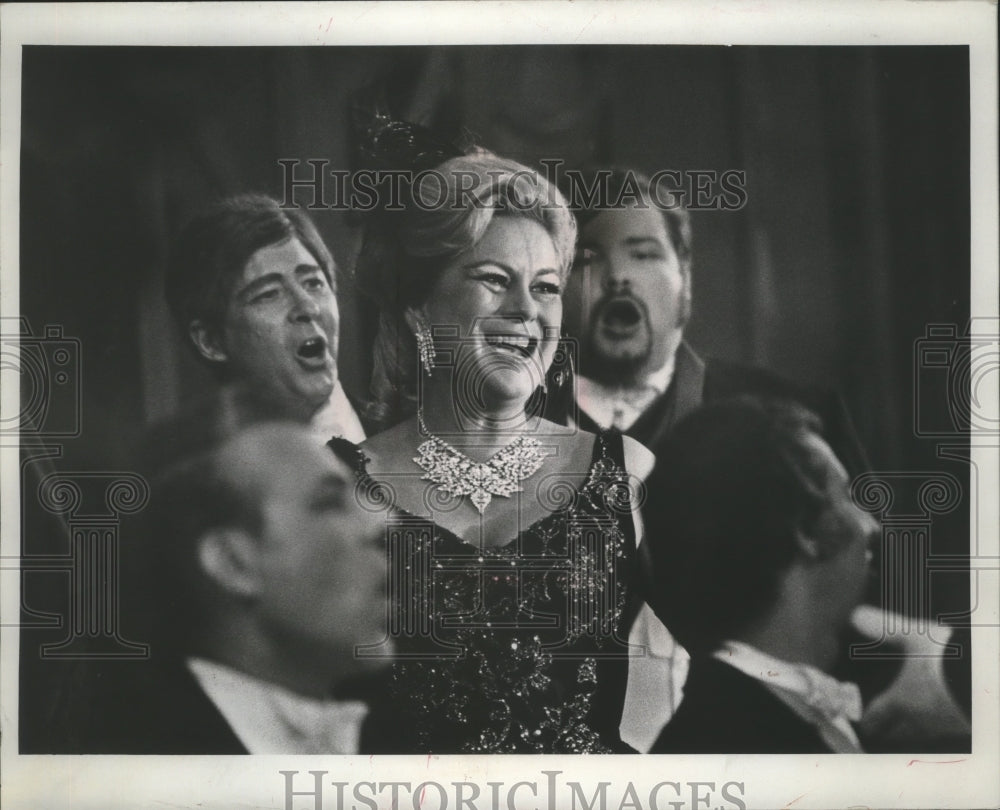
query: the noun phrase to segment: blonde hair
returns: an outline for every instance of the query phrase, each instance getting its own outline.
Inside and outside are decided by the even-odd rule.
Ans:
[[[455,257],[477,245],[496,216],[523,217],[541,225],[551,238],[559,260],[559,273],[565,280],[571,267],[577,232],[576,221],[562,193],[536,170],[482,149],[449,159],[437,167],[415,174],[404,209],[398,212],[385,211],[373,218],[366,231],[356,270],[359,287],[375,300],[382,312],[374,349],[375,359],[367,417],[385,428],[409,415],[414,410],[417,367],[415,339],[401,319],[407,308],[421,306],[432,292],[442,271]]]

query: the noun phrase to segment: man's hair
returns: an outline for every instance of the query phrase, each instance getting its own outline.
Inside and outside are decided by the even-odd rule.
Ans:
[[[659,211],[663,218],[668,236],[678,259],[682,271],[690,272],[692,265],[692,231],[689,211],[680,205],[669,207],[657,204],[650,176],[630,168],[612,167],[608,168],[590,168],[583,171],[580,176],[586,189],[600,189],[594,205],[577,209],[576,214],[581,231],[593,219],[615,202],[628,187],[624,199],[634,199],[631,191],[637,191],[642,203]],[[575,194],[571,194],[571,204],[576,203]],[[606,187],[602,179],[606,177]]]
[[[213,529],[242,529],[254,536],[260,536],[264,519],[257,493],[243,490],[232,475],[219,464],[219,455],[225,445],[251,423],[238,424],[214,406],[186,414],[158,427],[146,450],[151,492],[150,506],[146,514],[151,553],[153,579],[151,592],[157,640],[182,648],[187,647],[210,612],[217,593],[201,569],[198,557],[198,540]]]
[[[741,397],[707,405],[681,420],[657,452],[658,463],[647,483],[648,504],[643,513],[652,566],[648,602],[674,635],[690,652],[708,651],[756,621],[775,603],[782,574],[796,558],[798,534],[810,531],[826,505],[826,468],[805,441],[821,432],[820,418],[796,403]]]
[[[195,320],[200,320],[208,329],[218,332],[223,325],[226,309],[237,282],[250,258],[260,249],[283,242],[292,237],[297,238],[315,259],[331,286],[335,286],[333,260],[312,222],[305,213],[296,209],[282,209],[277,201],[260,193],[228,197],[215,203],[189,221],[179,234],[173,247],[165,279],[165,293],[172,315],[186,342],[190,343],[189,326]]]

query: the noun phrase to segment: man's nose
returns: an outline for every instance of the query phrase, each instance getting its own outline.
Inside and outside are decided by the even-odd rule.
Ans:
[[[295,287],[292,293],[292,306],[289,315],[290,319],[294,321],[311,320],[318,318],[320,313],[320,308],[319,304],[311,294],[306,290],[300,287]]]
[[[630,286],[630,280],[627,272],[624,263],[609,257],[605,262],[605,271],[603,275],[604,287],[610,291],[616,291],[626,289]]]

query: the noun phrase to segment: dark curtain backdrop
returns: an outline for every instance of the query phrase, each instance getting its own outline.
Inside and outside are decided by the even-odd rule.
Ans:
[[[36,331],[52,323],[82,341],[83,433],[66,445],[66,457],[86,464],[128,466],[136,437],[148,422],[167,416],[209,382],[173,333],[162,298],[162,273],[169,240],[182,220],[211,197],[254,189],[282,195],[281,158],[329,160],[332,167],[352,166],[349,106],[355,100],[382,94],[395,110],[529,163],[556,156],[571,166],[594,160],[645,168],[745,170],[748,203],[741,211],[695,211],[695,312],[689,339],[704,354],[757,363],[791,378],[836,385],[844,392],[876,469],[918,465],[925,456],[912,431],[913,345],[930,323],[953,323],[963,330],[969,314],[968,57],[965,47],[778,47],[229,48],[38,48],[24,48],[22,132],[21,309]],[[313,213],[343,272],[342,378],[360,396],[367,390],[368,339],[349,277],[359,236],[342,211]]]
[[[920,391],[914,353],[929,324],[952,324],[961,334],[969,318],[969,82],[967,47],[781,47],[97,48],[32,46],[23,48],[20,255],[20,308],[36,335],[51,324],[80,341],[81,432],[50,465],[68,471],[134,470],[135,448],[146,427],[211,389],[210,381],[174,333],[162,296],[162,276],[170,238],[186,217],[214,197],[253,189],[282,196],[281,159],[326,159],[334,169],[352,167],[351,103],[381,96],[397,113],[527,162],[562,157],[570,166],[596,161],[645,169],[746,171],[747,205],[740,211],[695,211],[695,308],[688,338],[702,354],[753,363],[798,380],[836,386],[842,391],[876,471],[948,471],[968,483],[968,465],[938,459],[935,442],[914,431],[914,401],[919,392],[924,416],[948,421],[946,393]],[[345,212],[314,212],[314,219],[339,263],[342,319],[341,375],[351,393],[363,396],[367,388],[371,318],[349,278],[360,237]],[[66,554],[66,540],[27,498],[24,517],[27,554]],[[950,531],[935,531],[936,550],[960,554],[969,548],[965,500]],[[967,576],[958,574],[935,586],[935,600],[953,610],[967,603]],[[46,589],[63,593],[63,581],[40,574],[27,601],[44,604]],[[23,647],[65,633],[50,627],[22,635]],[[125,545],[136,524],[124,517],[120,531]],[[49,464],[25,466],[37,477]]]

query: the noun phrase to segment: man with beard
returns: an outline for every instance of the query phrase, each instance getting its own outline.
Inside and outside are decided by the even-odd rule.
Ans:
[[[838,394],[797,385],[763,370],[717,360],[703,360],[683,338],[692,311],[692,265],[690,217],[685,210],[657,205],[648,177],[631,170],[606,170],[600,183],[589,177],[587,187],[601,190],[596,206],[578,213],[580,228],[576,259],[564,293],[564,323],[567,333],[579,341],[579,372],[576,379],[576,403],[553,395],[546,405],[550,418],[559,421],[576,419],[583,430],[617,429],[648,446],[664,464],[661,447],[675,424],[702,404],[744,394],[786,399],[800,403],[822,417],[824,438],[853,477],[866,468],[863,452]],[[647,750],[679,701],[689,658],[645,603],[637,606],[628,641],[645,654],[630,659],[628,688],[621,729],[622,739],[640,751]],[[644,504],[644,516],[652,509],[655,499]],[[645,543],[639,547],[640,560],[645,557]]]
[[[283,210],[274,199],[253,193],[226,198],[207,209],[184,227],[175,245],[166,280],[166,296],[177,325],[199,358],[222,384],[222,397],[247,419],[287,419],[308,425],[322,442],[339,435],[356,442],[365,438],[359,419],[338,379],[337,362],[339,316],[334,262],[312,222],[298,209]]]
[[[839,397],[833,392],[799,386],[763,370],[718,360],[703,360],[683,338],[692,310],[692,235],[689,215],[683,208],[657,205],[647,177],[631,170],[611,170],[601,202],[605,203],[579,213],[580,231],[576,258],[564,297],[564,323],[567,333],[579,341],[579,371],[576,382],[576,404],[567,408],[585,430],[614,428],[636,439],[654,451],[677,421],[704,402],[742,394],[780,397],[797,401],[820,414],[826,426],[824,436],[853,475],[865,470],[864,455]]]

